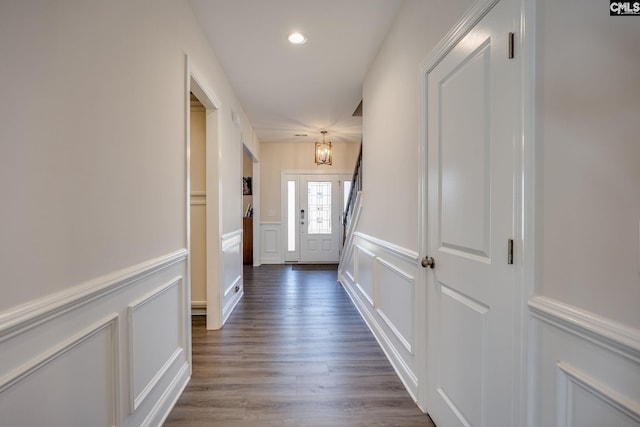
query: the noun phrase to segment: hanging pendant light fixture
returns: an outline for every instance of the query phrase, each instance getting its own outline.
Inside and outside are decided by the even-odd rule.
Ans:
[[[325,136],[328,132],[325,130],[321,131],[323,138],[323,142],[315,142],[315,161],[316,165],[332,165],[332,146],[331,142],[325,142]]]

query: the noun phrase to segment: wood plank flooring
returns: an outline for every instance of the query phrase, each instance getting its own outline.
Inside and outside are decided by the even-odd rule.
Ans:
[[[164,427],[227,426],[433,426],[430,418],[419,410],[397,376],[377,343],[336,278],[336,270],[295,270],[290,266],[268,265],[255,268],[250,266],[244,268],[244,297],[222,329],[218,331],[206,331],[203,315],[193,317],[193,372],[192,379],[165,423]]]

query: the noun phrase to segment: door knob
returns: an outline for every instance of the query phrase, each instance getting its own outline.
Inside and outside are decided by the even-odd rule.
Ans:
[[[421,262],[421,265],[425,268],[430,267],[432,270],[435,266],[435,261],[433,257],[426,256]]]

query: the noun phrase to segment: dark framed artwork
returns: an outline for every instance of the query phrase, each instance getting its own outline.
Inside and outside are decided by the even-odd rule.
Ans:
[[[243,190],[242,194],[245,195],[252,195],[252,177],[243,177]]]

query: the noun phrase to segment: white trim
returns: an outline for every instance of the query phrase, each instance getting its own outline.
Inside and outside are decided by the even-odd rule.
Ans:
[[[134,412],[144,401],[149,394],[154,388],[158,383],[165,375],[173,364],[182,356],[184,355],[184,350],[182,347],[178,347],[165,363],[144,388],[138,395],[133,398],[132,406]]]
[[[141,427],[155,426],[160,426],[164,423],[185,389],[190,379],[190,363],[184,363],[177,374],[163,393],[142,423],[141,422]],[[172,394],[173,396],[172,401],[166,401]]]
[[[430,53],[425,60],[420,63],[421,77],[435,68],[438,64],[469,31],[475,25],[484,17],[499,0],[479,0],[472,5],[465,13],[462,18],[443,38]]]
[[[360,260],[360,253],[372,259],[372,271],[373,281],[372,285],[373,289],[373,295],[369,295],[366,291],[362,286],[360,282],[360,278],[359,273],[357,282],[354,280],[356,288],[360,291],[361,295],[369,302],[371,308],[376,309],[376,303],[373,298],[376,298],[377,286],[377,281],[378,281],[376,264],[377,260],[377,256],[363,247],[357,244],[352,247],[355,249],[356,256],[356,260]]]
[[[567,427],[575,425],[573,418],[572,404],[571,400],[572,396],[572,391],[570,387],[570,383],[580,387],[605,403],[628,416],[640,424],[640,403],[631,399],[624,395],[615,391],[595,380],[578,370],[568,364],[560,362],[556,365],[558,372],[558,399],[563,399],[564,404],[558,404],[557,423],[558,427]]]
[[[547,297],[537,296],[528,301],[532,316],[538,319],[591,342],[640,364],[640,330],[633,328],[596,314],[561,302]]]
[[[200,102],[206,109],[215,110],[220,110],[222,103],[212,90],[207,85],[203,84],[203,80],[198,77],[202,75],[192,61],[187,63],[189,67],[189,73],[187,73],[187,78],[190,79],[189,86],[191,92],[193,92]],[[188,55],[185,55],[188,60]]]
[[[191,304],[191,314],[192,316],[197,315],[197,316],[206,315],[206,310],[207,302],[205,301],[192,301]]]
[[[180,294],[181,290],[180,288],[183,283],[183,276],[178,276],[143,296],[128,305],[129,331],[129,369],[130,407],[132,413],[139,407],[147,396],[164,376],[170,367],[175,361],[179,355],[183,351],[183,347],[178,347],[171,356],[147,384],[137,396],[135,393],[135,386],[134,382],[135,374],[134,370],[135,368],[134,363],[135,359],[134,354],[135,345],[134,340],[134,325],[135,327],[134,315],[141,307],[156,299],[170,289],[178,285]]]
[[[224,325],[235,308],[242,298],[244,294],[243,287],[240,287],[239,290],[235,296],[229,299],[226,303],[223,308],[223,325]]]
[[[192,79],[189,56],[185,52],[184,59],[185,74],[184,89],[185,112],[184,135],[185,139],[184,143],[185,155],[185,246],[187,251],[186,264],[184,273],[186,286],[184,288],[185,295],[183,302],[191,301],[191,197],[191,136],[190,132],[191,128],[191,83]],[[190,308],[187,302],[186,313],[187,320],[184,325],[185,331],[185,344],[190,374],[192,365],[191,344],[191,317]]]
[[[388,328],[392,331],[396,338],[405,348],[411,355],[414,355],[414,351],[413,351],[411,343],[405,338],[395,326],[392,321],[388,318],[380,308],[375,308],[376,311],[381,318],[385,323]]]
[[[282,254],[283,249],[282,234],[282,227],[280,222],[262,222],[260,228],[261,233],[260,242],[260,251],[261,253],[260,258],[261,264],[281,264],[285,261]],[[268,241],[267,236],[274,236],[275,248],[267,248]]]
[[[356,231],[354,235],[364,240],[374,244],[389,252],[402,258],[404,258],[412,262],[417,262],[420,260],[418,252],[402,247],[375,237],[369,235],[362,232]]]
[[[181,249],[160,257],[152,259],[128,268],[122,269],[71,288],[27,303],[5,312],[0,315],[0,343],[18,334],[26,331],[52,319],[118,290],[133,283],[185,260],[187,256],[187,249]]]
[[[375,260],[377,258],[376,255],[364,247],[358,244],[355,244],[354,246],[358,251],[363,253],[371,258],[372,258]]]
[[[79,333],[57,345],[39,357],[33,359],[9,373],[0,379],[0,395],[13,386],[19,383],[80,345],[107,328],[111,329],[111,350],[109,355],[112,361],[111,394],[113,403],[112,412],[112,421],[115,425],[119,425],[120,417],[119,395],[120,387],[119,355],[119,348],[118,344],[119,340],[119,316],[116,312],[105,318]]]
[[[226,243],[226,242],[235,237],[240,236],[242,235],[243,231],[244,230],[240,229],[221,235],[221,241]],[[224,250],[229,248],[227,247],[223,247],[223,251],[226,251]],[[233,241],[232,243],[228,243],[228,245],[233,245]]]
[[[411,300],[414,301],[415,295],[416,279],[412,276],[392,264],[381,258],[375,256],[374,261],[386,268],[390,272],[409,282],[412,288],[411,292],[412,296]],[[415,355],[414,350],[412,345],[396,327],[392,321],[384,313],[380,307],[378,302],[376,302],[376,310],[383,320],[394,334],[399,341],[411,355]],[[409,308],[413,313],[410,319],[415,320],[415,311],[413,306]],[[379,279],[378,274],[376,274],[376,295],[377,293]],[[377,294],[376,299],[380,300]],[[376,273],[379,270],[375,269]]]
[[[414,373],[406,363],[402,357],[397,351],[388,336],[381,328],[377,327],[378,324],[370,311],[362,308],[366,306],[357,293],[351,291],[353,288],[353,282],[352,282],[343,287],[347,290],[347,294],[371,331],[394,369],[405,387],[413,399],[417,402],[418,383],[418,379]]]

